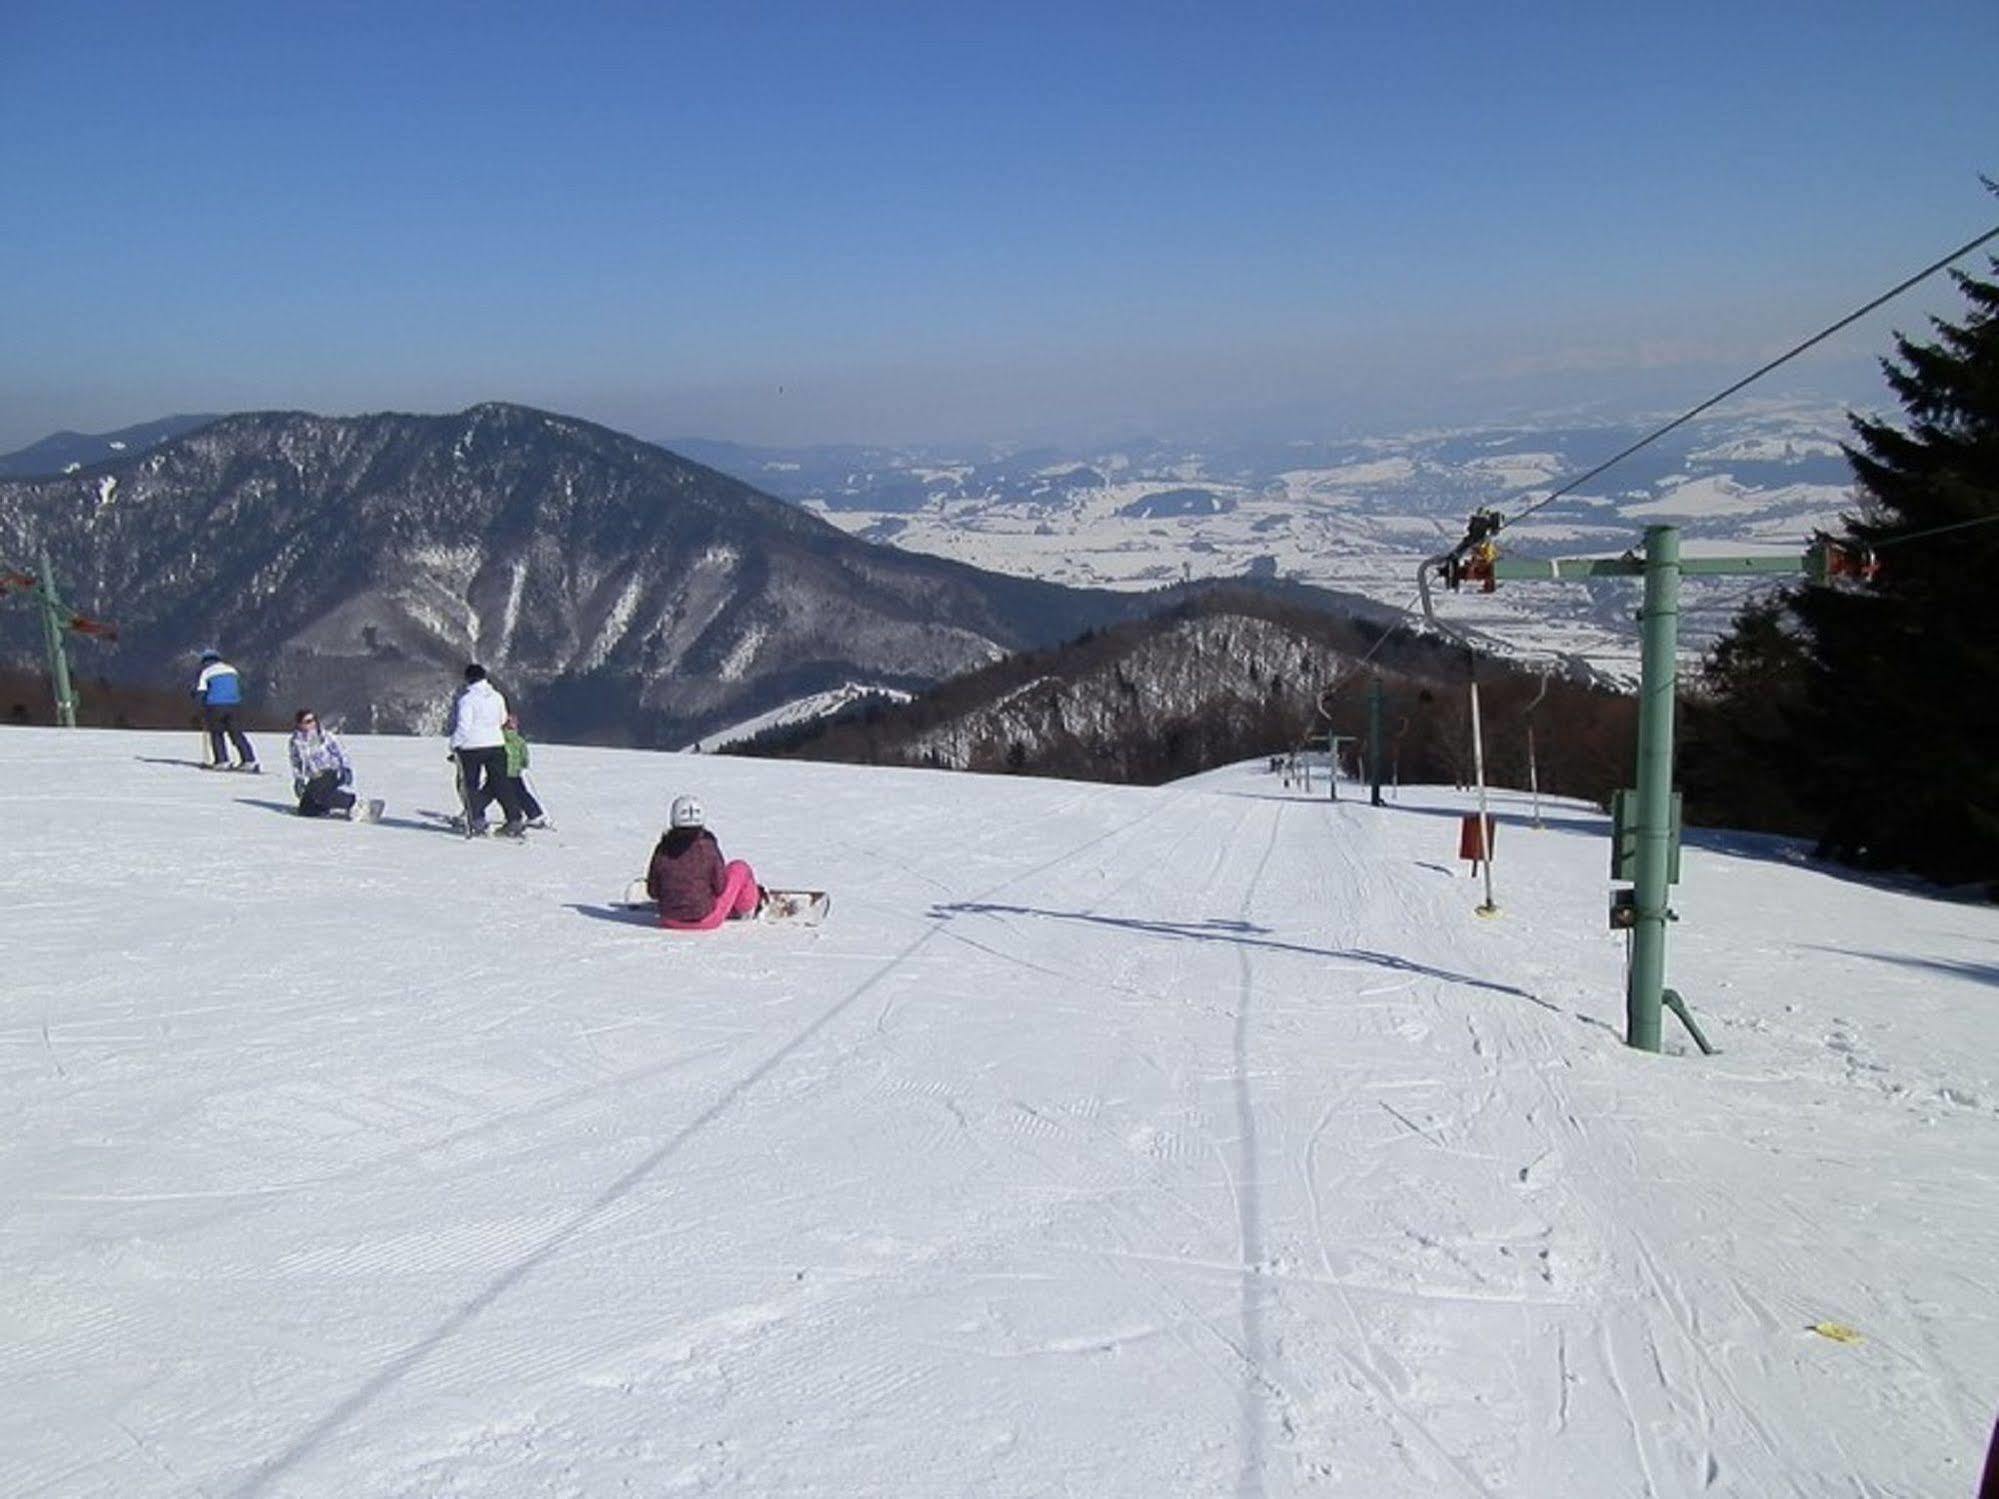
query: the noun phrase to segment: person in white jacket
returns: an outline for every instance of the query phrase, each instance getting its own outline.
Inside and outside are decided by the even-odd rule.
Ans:
[[[456,761],[468,837],[485,834],[485,810],[491,802],[498,799],[506,820],[499,833],[512,837],[523,836],[525,821],[508,779],[504,727],[509,712],[505,698],[486,679],[485,668],[475,663],[464,668],[465,684],[454,697],[447,731],[450,749]]]

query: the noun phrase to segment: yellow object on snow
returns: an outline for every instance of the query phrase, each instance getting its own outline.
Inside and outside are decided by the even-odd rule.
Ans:
[[[1822,1321],[1811,1325],[1809,1330],[1831,1340],[1842,1343],[1856,1343],[1862,1340],[1862,1334],[1852,1327],[1836,1322]]]

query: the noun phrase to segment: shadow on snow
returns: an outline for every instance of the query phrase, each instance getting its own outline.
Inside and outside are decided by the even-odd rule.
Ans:
[[[1423,964],[1391,954],[1364,949],[1318,947],[1276,939],[1271,929],[1240,920],[1216,918],[1201,922],[1175,922],[1097,915],[985,902],[965,902],[933,906],[931,918],[944,921],[959,915],[1023,916],[1088,924],[1177,940],[1224,943],[1309,956],[1354,961],[1544,1003],[1538,996],[1519,988]]]
[[[625,926],[633,926],[663,931],[656,910],[571,902],[566,904],[566,908],[588,918]]]
[[[1933,972],[1967,980],[1982,985],[1999,987],[1999,963],[1897,954],[1811,944],[1814,950]]]
[[[341,825],[354,825],[347,819],[328,816],[320,817],[308,817],[300,814],[295,803],[248,797],[235,798],[238,804],[266,810],[309,823],[331,823]],[[450,830],[433,824],[408,818],[390,816],[386,813],[377,820],[376,826],[431,833]]]

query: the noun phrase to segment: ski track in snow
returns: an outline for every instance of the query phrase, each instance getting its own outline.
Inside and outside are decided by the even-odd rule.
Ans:
[[[619,1492],[1365,1495],[1969,1493],[1999,1382],[1991,1181],[1999,1156],[1991,994],[1999,912],[1825,874],[1760,844],[1747,856],[1689,846],[1671,969],[1724,1054],[1643,1058],[1620,1047],[1622,940],[1603,929],[1602,819],[1569,805],[1535,833],[1502,791],[1498,920],[1473,919],[1474,885],[1445,871],[1462,796],[1407,787],[1389,809],[1292,794],[1247,766],[1157,790],[539,746],[536,766],[561,830],[522,849],[462,841],[413,815],[449,794],[433,741],[353,739],[363,789],[391,803],[378,828],[295,820],[274,779],[184,776],[182,735],[0,733],[10,851],[0,882],[10,961],[1,1000],[0,1491],[48,1496]],[[828,924],[671,937],[609,908],[679,790],[699,790],[725,847],[774,883],[833,886]],[[1864,1341],[1841,1346],[1805,1330],[1822,1319],[1855,1324]]]

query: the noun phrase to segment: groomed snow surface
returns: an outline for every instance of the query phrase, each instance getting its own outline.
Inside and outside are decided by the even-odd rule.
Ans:
[[[450,782],[436,741],[354,739],[363,790],[390,803],[380,827],[294,819],[284,779],[199,774],[195,736],[0,729],[4,981],[0,981],[0,1491],[10,1495],[1360,1495],[1970,1495],[1999,1400],[1999,910],[1840,878],[1750,839],[1707,838],[1687,851],[1671,971],[1723,1054],[1646,1057],[1621,1046],[1623,940],[1607,931],[1603,821],[1565,805],[1536,833],[1504,796],[1498,919],[1483,920],[1456,852],[1457,793],[1409,789],[1388,809],[1291,793],[1255,765],[1160,790],[538,746],[534,768],[559,830],[520,847],[443,832]],[[701,794],[724,846],[776,883],[833,887],[828,924],[673,936],[609,907],[682,789]]]

